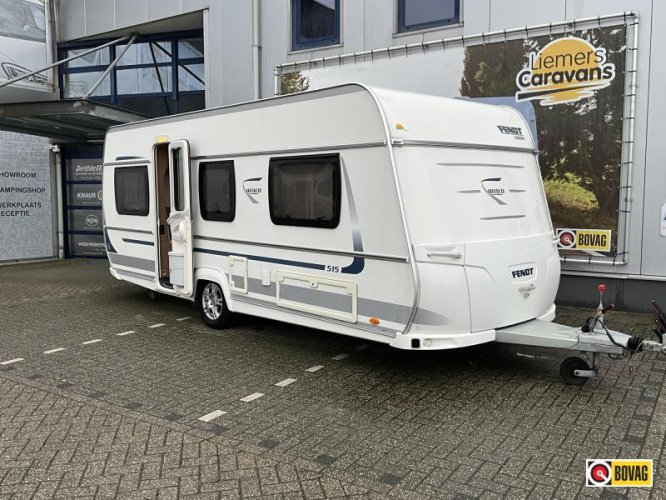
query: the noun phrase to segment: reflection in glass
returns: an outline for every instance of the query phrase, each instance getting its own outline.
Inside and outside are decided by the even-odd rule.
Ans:
[[[151,67],[146,68],[122,69],[117,70],[117,93],[120,95],[150,93],[165,93],[172,91],[172,80],[171,67],[161,67],[157,68]]]
[[[102,76],[103,72],[73,73],[64,74],[64,97],[68,98],[75,97],[80,97],[86,94],[98,80]],[[106,96],[110,95],[110,76],[108,74],[92,95],[93,96]]]
[[[401,4],[399,10],[399,31],[407,31],[415,29],[419,29],[446,24],[457,21],[457,5],[460,0],[401,0]]]
[[[295,44],[295,48],[300,48],[319,45],[323,45],[331,43],[337,43],[338,39],[338,18],[339,14],[336,0],[295,0],[294,5],[295,21],[295,25],[293,29],[296,31]]]
[[[204,58],[204,45],[203,38],[192,38],[190,39],[180,40],[178,43],[178,59],[200,58]]]
[[[109,48],[104,48],[73,60],[66,64],[68,68],[98,66],[108,65],[110,61],[109,52]],[[89,48],[84,48],[80,49],[67,50],[63,58],[67,58],[84,52],[91,49]]]
[[[6,37],[39,42],[46,42],[45,9],[43,4],[38,4],[24,0],[0,0],[0,37]]]
[[[119,66],[143,64],[166,63],[170,63],[171,59],[171,42],[152,42],[148,43],[133,43],[120,60]],[[118,45],[116,52],[118,54],[122,52],[127,45]]]
[[[178,71],[178,79],[179,91],[198,91],[205,90],[204,69],[204,64],[191,64],[193,65],[179,66]]]

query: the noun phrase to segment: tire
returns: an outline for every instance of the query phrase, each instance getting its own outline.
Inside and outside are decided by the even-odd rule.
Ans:
[[[198,304],[202,319],[209,326],[216,329],[222,329],[226,324],[229,318],[230,313],[226,304],[222,290],[219,284],[214,282],[204,282],[201,287]]]
[[[560,364],[560,375],[564,382],[570,385],[576,385],[581,386],[585,384],[588,379],[587,377],[580,377],[574,374],[575,370],[591,370],[587,363],[583,359],[576,357],[568,357]]]

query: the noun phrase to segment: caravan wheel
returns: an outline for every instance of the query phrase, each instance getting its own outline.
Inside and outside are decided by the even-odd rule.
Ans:
[[[200,295],[199,306],[202,318],[207,325],[214,328],[219,329],[224,327],[228,319],[229,313],[221,287],[216,282],[206,282],[203,287]]]

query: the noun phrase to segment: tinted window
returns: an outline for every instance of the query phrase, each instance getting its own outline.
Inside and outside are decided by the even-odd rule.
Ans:
[[[203,219],[214,221],[222,221],[229,222],[233,220],[235,216],[235,189],[234,164],[231,160],[222,162],[206,163],[201,164],[199,174],[199,187],[200,209]]]
[[[340,167],[338,155],[327,155],[323,156],[282,158],[270,159],[269,172],[269,200],[271,218],[274,224],[330,228],[338,227],[340,214]]]
[[[292,0],[292,15],[293,49],[298,49],[335,44],[339,42],[339,19],[340,15],[339,0]]]
[[[422,29],[450,24],[459,22],[459,10],[460,0],[399,0],[398,9],[398,17],[399,31],[401,32]]]
[[[149,202],[148,175],[146,166],[141,166],[137,167],[128,167],[116,168],[114,176],[116,209],[119,214],[125,215],[146,216],[149,212]]]

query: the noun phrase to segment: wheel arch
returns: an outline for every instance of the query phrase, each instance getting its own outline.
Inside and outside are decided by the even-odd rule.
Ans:
[[[195,295],[195,301],[200,300],[201,286],[201,282],[214,282],[220,285],[223,293],[227,308],[231,312],[233,312],[233,305],[231,299],[231,294],[226,274],[216,269],[210,268],[197,268],[194,275]]]

